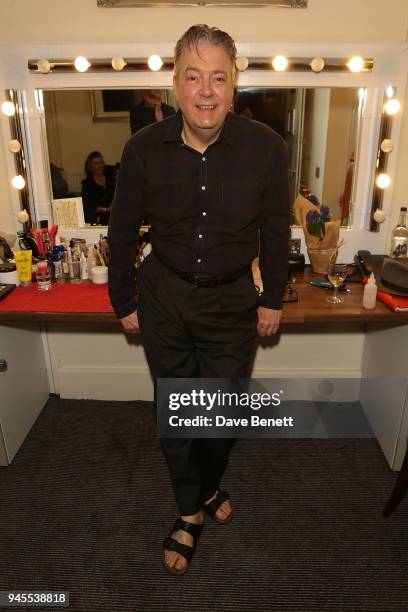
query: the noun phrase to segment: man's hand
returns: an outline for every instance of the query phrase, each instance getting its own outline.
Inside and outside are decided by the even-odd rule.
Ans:
[[[125,333],[132,334],[136,334],[140,333],[139,326],[138,317],[136,312],[134,312],[127,316],[120,319],[120,322],[125,332]]]
[[[257,331],[258,335],[262,337],[274,335],[278,330],[282,311],[263,307],[259,305],[258,310],[258,318]]]

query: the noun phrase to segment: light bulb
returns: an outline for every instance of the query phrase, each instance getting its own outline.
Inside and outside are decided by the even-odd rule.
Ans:
[[[249,62],[248,58],[243,56],[238,56],[235,61],[236,68],[240,71],[244,71],[248,68]]]
[[[393,148],[393,144],[391,139],[384,139],[381,143],[380,148],[383,152],[388,153],[392,152]]]
[[[91,65],[87,59],[88,58],[86,58],[82,56],[78,56],[75,60],[74,63],[76,70],[82,73],[87,71],[88,69]]]
[[[148,59],[148,64],[149,68],[153,71],[157,71],[160,70],[163,65],[163,62],[160,56],[156,55],[151,55]]]
[[[26,209],[24,209],[18,213],[17,218],[20,223],[23,224],[28,222],[30,218],[28,213]]]
[[[21,146],[18,140],[14,139],[13,139],[9,141],[8,147],[9,151],[15,154],[19,152],[21,150]]]
[[[376,180],[376,183],[379,188],[384,189],[385,189],[390,185],[391,181],[389,175],[382,173],[380,174],[379,174]]]
[[[374,221],[376,221],[378,223],[383,223],[385,219],[385,215],[384,211],[378,208],[377,208],[373,215]]]
[[[123,57],[114,57],[111,62],[113,69],[117,71],[121,71],[127,64]]]
[[[359,56],[355,56],[351,58],[347,64],[348,67],[351,72],[356,73],[360,72],[363,69],[364,65],[364,60]]]
[[[16,189],[20,190],[24,188],[25,184],[25,180],[24,179],[21,175],[16,175],[18,176],[14,176],[11,182],[12,182],[12,186]]]
[[[395,115],[400,109],[400,103],[397,99],[393,98],[391,98],[386,102],[385,107],[385,112],[389,115]]]
[[[1,107],[3,112],[6,116],[11,117],[15,114],[16,110],[15,105],[10,101],[4,101]]]
[[[394,88],[392,86],[388,86],[386,89],[385,94],[388,99],[392,98],[394,95]]]
[[[42,73],[44,74],[49,73],[51,69],[51,65],[49,61],[48,60],[44,58],[45,59],[40,59],[37,63],[38,70]]]
[[[321,72],[325,66],[325,62],[323,58],[319,57],[314,57],[310,63],[310,65],[311,69],[315,72]]]
[[[275,71],[282,72],[286,70],[288,66],[289,63],[287,58],[286,57],[282,55],[277,55],[272,61],[272,65]]]

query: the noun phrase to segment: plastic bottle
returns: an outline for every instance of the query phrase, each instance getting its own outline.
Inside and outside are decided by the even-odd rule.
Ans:
[[[375,308],[376,303],[377,287],[373,273],[372,272],[364,288],[363,299],[363,308],[367,309],[371,309]]]
[[[95,265],[96,265],[94,253],[94,247],[91,243],[88,247],[87,263],[88,277],[91,281],[92,279],[92,270]]]
[[[81,252],[80,261],[81,280],[88,280],[88,264],[87,259],[84,254],[85,253]]]
[[[53,261],[54,271],[54,276],[57,283],[65,283],[65,278],[62,267],[62,261],[59,259]]]
[[[42,291],[48,291],[51,287],[51,275],[48,263],[47,261],[39,261],[36,265],[36,272],[37,288]]]

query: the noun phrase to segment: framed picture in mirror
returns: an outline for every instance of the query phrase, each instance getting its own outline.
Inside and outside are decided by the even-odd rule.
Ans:
[[[72,197],[74,198],[52,199],[52,206],[54,222],[57,224],[59,229],[68,230],[81,228],[85,226],[82,197]]]

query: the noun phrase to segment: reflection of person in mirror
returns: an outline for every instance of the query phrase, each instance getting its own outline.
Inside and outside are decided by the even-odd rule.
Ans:
[[[283,292],[287,282],[290,208],[287,147],[283,139],[268,126],[231,112],[234,90],[236,49],[234,41],[226,32],[202,24],[190,28],[176,44],[173,84],[180,110],[175,115],[135,133],[126,145],[123,153],[109,227],[110,262],[109,267],[109,293],[112,304],[125,332],[141,336],[153,378],[201,378],[203,386],[208,378],[247,379],[250,371],[256,334],[265,337],[276,333],[280,325]],[[230,496],[220,485],[235,440],[226,438],[174,438],[160,437],[180,515],[162,547],[162,559],[167,571],[180,575],[188,569],[203,523],[205,513],[218,523],[228,523],[233,513]],[[141,221],[146,213],[151,223],[150,236],[152,252],[135,272],[135,258]],[[251,265],[258,254],[264,293],[259,297],[252,278]],[[138,302],[135,297],[137,280]]]
[[[132,134],[144,127],[175,114],[175,109],[171,106],[161,102],[161,89],[151,89],[145,91],[143,99],[139,104],[130,111],[130,116],[131,132]]]
[[[83,202],[85,223],[108,225],[111,206],[116,185],[117,167],[105,165],[102,154],[98,151],[93,151],[88,156],[85,162],[85,168],[86,178],[82,180],[82,190],[81,195]]]

